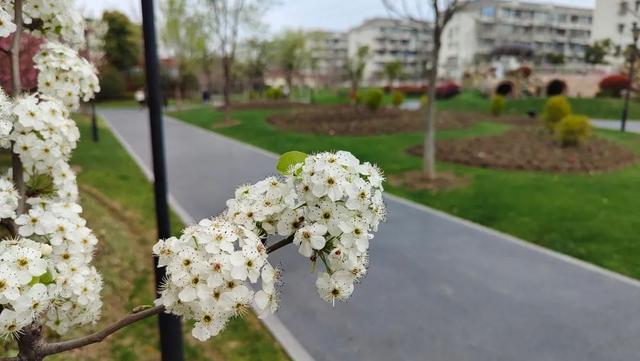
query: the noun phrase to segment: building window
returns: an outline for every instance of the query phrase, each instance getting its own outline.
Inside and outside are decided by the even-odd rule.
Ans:
[[[484,7],[481,9],[481,13],[483,16],[490,17],[495,17],[496,15],[496,8],[494,7]]]
[[[640,0],[637,0],[635,3],[635,12],[636,12],[640,11]]]
[[[624,32],[625,25],[623,24],[618,24],[618,32],[619,34],[623,34]]]
[[[626,15],[629,9],[628,8],[628,2],[626,1],[621,1],[619,5],[619,15]]]

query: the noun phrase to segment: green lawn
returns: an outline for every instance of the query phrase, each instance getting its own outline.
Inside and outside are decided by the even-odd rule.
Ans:
[[[151,248],[156,239],[153,194],[151,185],[128,154],[104,125],[100,122],[100,143],[91,142],[89,122],[84,118],[76,116],[82,137],[71,163],[77,171],[85,217],[100,239],[95,263],[105,280],[103,317],[96,329],[119,318],[136,306],[153,303],[154,293]],[[289,360],[285,353],[254,315],[250,315],[245,319],[234,319],[223,333],[209,342],[199,342],[190,335],[190,326],[185,326],[186,360],[244,360]],[[151,318],[135,324],[118,332],[102,343],[84,348],[72,354],[61,354],[51,360],[139,360],[150,361],[159,359],[156,318]],[[172,214],[172,231],[177,234],[183,226],[176,216]],[[90,328],[83,328],[74,334],[79,335],[85,334]]]
[[[541,173],[500,171],[440,163],[437,168],[467,175],[474,179],[470,187],[446,192],[411,191],[387,186],[391,192],[450,213],[633,277],[640,278],[640,243],[637,238],[640,225],[637,199],[632,192],[640,186],[640,166],[634,166],[622,171],[599,175],[561,175]],[[234,112],[233,117],[242,123],[237,126],[215,129],[218,133],[279,153],[294,149],[307,152],[342,149],[351,151],[359,158],[377,163],[389,174],[420,168],[420,159],[407,154],[404,149],[422,141],[422,137],[415,133],[375,136],[325,136],[288,132],[275,129],[265,121],[270,112],[257,110]],[[185,121],[207,129],[214,123],[222,121],[222,114],[212,109],[201,108],[171,114]],[[470,129],[438,132],[438,138],[480,135],[503,131],[508,126],[481,121]],[[597,130],[598,135],[617,141],[640,153],[640,136]]]

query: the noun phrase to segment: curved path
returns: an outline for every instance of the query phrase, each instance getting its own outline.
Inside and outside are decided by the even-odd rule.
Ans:
[[[485,228],[403,200],[388,197],[389,219],[372,242],[370,274],[357,286],[351,301],[331,306],[318,298],[308,264],[291,246],[274,255],[285,269],[280,308],[276,316],[286,328],[276,335],[296,359],[307,359],[345,361],[349,360],[508,361],[620,361],[637,360],[640,354],[640,288],[637,282]],[[199,219],[219,213],[236,186],[274,173],[274,155],[202,129],[165,117],[165,128],[170,192],[173,205],[187,219]],[[139,110],[102,110],[101,115],[150,176],[150,150],[146,112]]]

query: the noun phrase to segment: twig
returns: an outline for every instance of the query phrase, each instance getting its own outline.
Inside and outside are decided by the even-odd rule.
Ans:
[[[267,248],[267,254],[271,253],[293,242],[294,236],[295,235],[292,235],[268,247]]]
[[[78,348],[103,341],[106,337],[131,324],[141,320],[161,313],[165,311],[165,306],[160,305],[139,312],[133,313],[101,330],[89,335],[77,339],[53,343],[42,344],[41,351],[42,356],[46,356],[63,352]]]

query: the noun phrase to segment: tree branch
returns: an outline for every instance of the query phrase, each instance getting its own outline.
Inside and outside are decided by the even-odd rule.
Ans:
[[[131,324],[141,320],[161,313],[165,311],[165,307],[161,305],[150,308],[129,314],[124,318],[110,325],[102,330],[86,336],[73,340],[44,344],[41,349],[42,356],[46,356],[63,352],[100,342],[110,335]]]
[[[292,235],[280,241],[276,243],[275,243],[268,247],[267,248],[267,254],[271,253],[293,242],[294,236],[295,235]]]
[[[11,58],[12,94],[16,98],[22,90],[22,87],[20,75],[20,45],[23,22],[22,11],[22,0],[14,0],[14,7],[15,10],[14,21],[17,27],[12,40],[10,53]],[[20,197],[17,211],[20,215],[25,212],[26,196],[25,198],[26,188],[23,175],[23,166],[19,156],[13,150],[12,155],[12,164],[13,180]],[[12,141],[12,150],[14,145]]]

